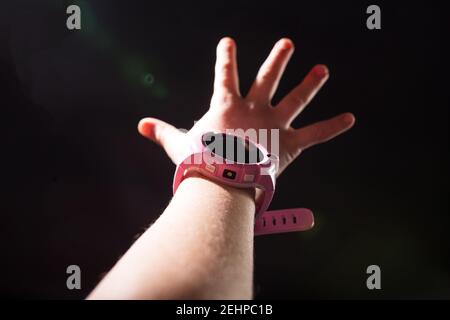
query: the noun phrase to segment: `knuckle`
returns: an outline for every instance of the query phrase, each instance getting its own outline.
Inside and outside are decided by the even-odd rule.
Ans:
[[[220,90],[219,92],[215,92],[212,98],[211,103],[212,105],[217,106],[226,107],[230,107],[236,104],[236,97],[232,94],[231,93],[226,91]]]
[[[262,70],[259,76],[260,81],[264,82],[269,81],[272,79],[272,74],[273,76],[274,72],[273,68],[266,68]]]
[[[324,138],[324,130],[322,126],[314,126],[311,134],[313,142],[322,142]]]
[[[232,61],[231,60],[227,60],[223,62],[220,67],[219,71],[223,73],[227,73],[231,71],[232,71],[233,65]]]
[[[290,104],[292,104],[298,107],[304,106],[307,102],[307,101],[302,95],[296,94],[292,94],[291,96],[290,94],[289,100]]]

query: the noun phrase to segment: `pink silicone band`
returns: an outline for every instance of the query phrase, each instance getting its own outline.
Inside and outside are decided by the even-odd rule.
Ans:
[[[178,164],[175,174],[173,184],[173,192],[174,194],[188,171],[194,170],[216,181],[240,188],[256,187],[261,189],[264,193],[256,202],[256,208],[254,234],[257,235],[303,231],[310,229],[314,226],[314,218],[312,212],[308,209],[300,208],[279,210],[267,211],[273,197],[275,185],[275,172],[269,169],[268,174],[261,174],[263,168],[272,168],[270,159],[266,157],[265,160],[257,164],[242,164],[232,163],[208,164],[203,161],[197,162],[195,160],[198,155],[203,160],[203,148],[199,139],[194,141],[184,160]],[[235,175],[232,181],[222,177],[225,170],[232,171]],[[244,179],[247,175],[251,175],[254,179],[251,183]],[[264,150],[262,146],[259,147]]]
[[[291,209],[265,211],[259,218],[256,218],[254,231],[256,235],[261,235],[277,233],[303,231],[311,229],[314,225],[314,217],[311,210],[303,208],[295,208]]]
[[[265,211],[269,205],[273,196],[274,192],[273,190],[265,190],[265,195],[262,202],[256,204],[256,211],[254,232],[255,236],[269,234],[303,231],[311,229],[314,225],[314,218],[311,210],[303,208],[299,208],[279,210]],[[195,170],[198,169],[195,165],[186,165],[182,162],[177,169],[175,174],[173,186],[173,192],[175,193],[179,185],[185,177],[185,173],[190,167]],[[271,177],[266,176],[268,180]]]

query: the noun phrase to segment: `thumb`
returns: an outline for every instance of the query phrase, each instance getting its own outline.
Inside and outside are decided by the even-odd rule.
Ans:
[[[186,137],[185,133],[171,125],[161,120],[154,118],[145,118],[139,121],[138,130],[141,135],[153,141],[163,147],[165,151],[172,161],[176,164],[184,159],[179,159],[182,157],[184,148],[186,145],[185,143]]]

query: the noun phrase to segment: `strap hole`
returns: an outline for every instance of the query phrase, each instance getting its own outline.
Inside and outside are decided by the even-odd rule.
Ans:
[[[297,222],[297,217],[295,216],[293,216],[293,223],[296,224]]]
[[[263,224],[264,228],[266,225],[266,221],[267,220],[263,219]]]
[[[276,221],[275,217],[272,221],[272,224],[275,225],[276,225]]]
[[[282,219],[282,223],[285,224],[286,224],[286,219],[284,216]]]

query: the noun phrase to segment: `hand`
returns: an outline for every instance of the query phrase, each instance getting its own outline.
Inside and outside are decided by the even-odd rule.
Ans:
[[[193,126],[189,132],[185,133],[162,121],[154,118],[144,118],[139,122],[138,131],[144,136],[161,145],[174,163],[180,162],[183,148],[187,143],[187,136],[211,130],[242,129],[279,129],[279,174],[304,150],[309,147],[329,140],[351,128],[356,120],[351,113],[344,113],[328,120],[315,123],[299,129],[292,128],[291,123],[304,109],[327,80],[329,76],[328,68],[323,65],[316,65],[308,74],[301,83],[297,86],[274,107],[270,104],[281,77],[294,50],[293,42],[288,39],[282,39],[277,42],[266,60],[261,67],[251,88],[246,97],[242,97],[240,92],[236,56],[236,46],[232,38],[222,38],[217,47],[217,56],[215,68],[214,90],[211,102],[210,108],[198,122]]]

